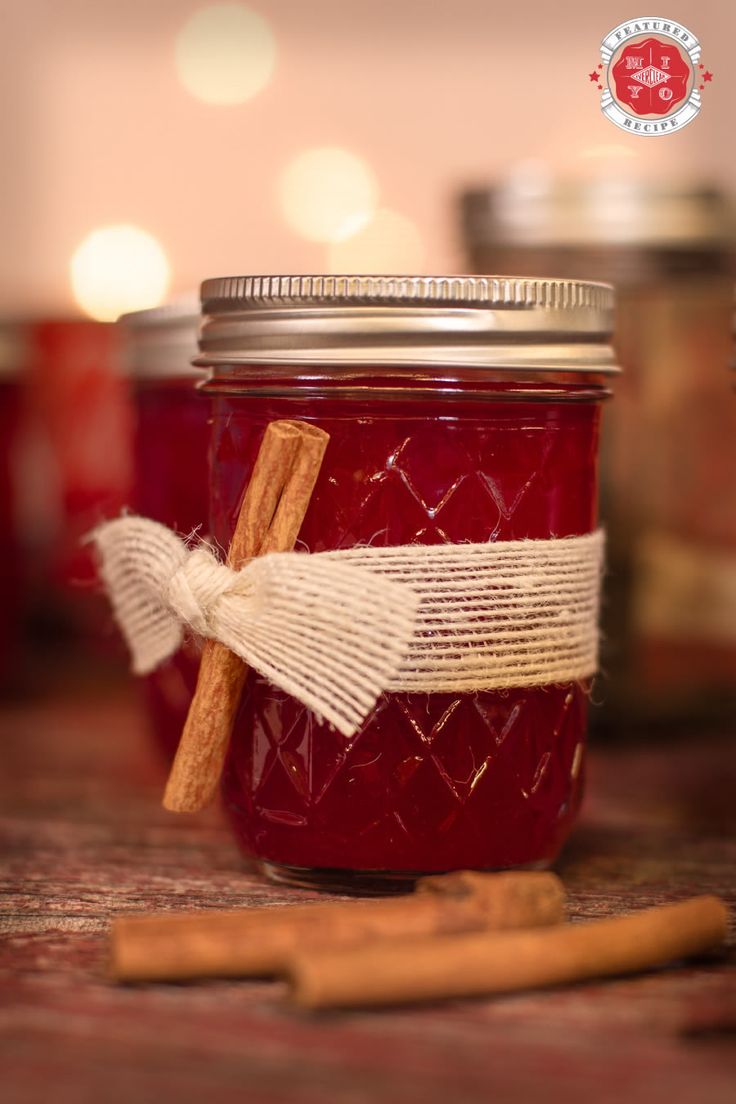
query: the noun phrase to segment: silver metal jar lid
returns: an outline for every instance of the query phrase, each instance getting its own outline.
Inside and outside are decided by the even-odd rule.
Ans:
[[[731,199],[715,187],[681,185],[613,177],[590,180],[568,180],[544,175],[537,177],[520,173],[501,180],[491,187],[466,190],[459,199],[465,240],[473,244],[526,247],[590,247],[611,246],[662,249],[713,249],[726,252],[736,244],[736,210]]]
[[[609,285],[571,280],[529,279],[501,276],[415,276],[306,275],[229,277],[206,280],[201,288],[202,314],[199,365],[363,366],[486,367],[516,371],[610,373],[617,371],[610,342],[615,297]]]
[[[123,332],[123,356],[125,367],[132,377],[142,380],[150,379],[201,378],[203,373],[192,365],[192,359],[197,353],[197,334],[199,322],[199,304],[196,295],[192,294],[160,307],[123,314],[117,321]]]

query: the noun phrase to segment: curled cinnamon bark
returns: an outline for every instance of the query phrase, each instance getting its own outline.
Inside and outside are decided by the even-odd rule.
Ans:
[[[292,550],[304,519],[329,437],[322,429],[299,421],[282,420],[271,422],[266,428],[250,481],[244,495],[228,555],[228,565],[238,570],[249,558],[267,553]],[[163,800],[164,808],[176,812],[189,812],[201,809],[211,801],[216,792],[247,671],[243,661],[218,642],[209,640],[204,645],[196,688],[167,784]]]
[[[448,889],[445,893],[443,875],[419,881],[418,892],[400,898],[226,911],[203,911],[116,919],[111,934],[111,972],[116,979],[130,981],[179,980],[207,977],[267,976],[283,972],[295,953],[311,953],[321,948],[356,947],[375,941],[405,939],[494,928],[499,930],[559,923],[564,919],[564,892],[558,877],[549,873],[513,872],[481,876],[461,886],[448,874]]]
[[[703,896],[676,904],[649,909],[623,917],[530,931],[488,932],[417,939],[409,945],[397,942],[376,942],[353,949],[300,950],[293,956],[289,969],[294,1002],[305,1008],[362,1007],[511,992],[636,972],[709,951],[722,944],[727,930],[727,907],[718,897]]]

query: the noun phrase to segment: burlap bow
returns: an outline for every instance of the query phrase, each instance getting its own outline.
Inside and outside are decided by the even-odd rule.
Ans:
[[[144,518],[131,516],[104,523],[90,535],[101,556],[101,572],[117,621],[131,651],[133,672],[146,675],[180,648],[187,627],[199,635],[220,641],[260,674],[303,703],[345,735],[351,736],[369,713],[379,695],[396,674],[411,640],[419,598],[410,587],[359,567],[297,552],[271,554],[253,560],[237,572],[222,564],[206,544],[191,547],[164,526]]]

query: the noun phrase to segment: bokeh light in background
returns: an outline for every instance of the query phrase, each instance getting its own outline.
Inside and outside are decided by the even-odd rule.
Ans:
[[[231,105],[245,102],[255,95],[268,83],[275,65],[276,51],[275,40],[267,23],[260,15],[243,5],[234,2],[204,6],[190,17],[177,35],[175,49],[178,75],[184,87],[197,99],[212,105]]]
[[[356,272],[372,274],[386,273],[390,274],[420,272],[424,270],[425,252],[422,237],[417,227],[409,218],[395,211],[380,208],[371,219],[354,234],[340,241],[332,243],[328,248],[328,269],[333,274]]]
[[[74,309],[68,276],[69,255],[90,229],[115,221],[135,221],[165,243],[175,291],[196,287],[204,276],[239,271],[312,272],[328,265],[329,243],[352,235],[381,207],[409,216],[421,233],[427,271],[458,271],[462,264],[455,196],[463,187],[493,184],[519,162],[536,158],[555,176],[597,178],[619,157],[618,171],[647,179],[693,175],[732,187],[736,176],[736,143],[729,142],[733,98],[718,74],[730,72],[729,50],[736,34],[736,4],[703,4],[694,23],[715,78],[696,124],[657,142],[617,131],[600,113],[600,94],[587,80],[612,13],[601,1],[568,0],[564,23],[529,32],[548,16],[541,0],[525,7],[498,0],[460,0],[454,5],[428,5],[425,0],[245,0],[227,3],[205,0],[152,0],[114,4],[91,0],[26,0],[3,6],[5,55],[0,73],[6,87],[0,130],[6,165],[0,224],[4,249],[0,269],[0,301],[4,315],[65,315]],[[354,225],[315,235],[286,219],[281,193],[285,168],[300,152],[337,146],[360,157],[381,185]],[[218,84],[229,73],[240,96],[244,80],[250,98],[228,107],[231,90]],[[200,91],[198,57],[206,75]]]
[[[96,320],[108,322],[116,320],[122,313],[156,306],[162,303],[168,293],[170,274],[166,254],[157,240],[145,230],[132,225],[121,224],[102,227],[91,232],[76,249],[70,261],[71,284],[75,300],[84,313]]]
[[[373,171],[365,161],[350,151],[341,148],[325,147],[306,150],[298,155],[288,164],[279,181],[279,191],[282,212],[287,223],[298,235],[311,241],[324,243],[337,242],[358,232],[373,216],[378,200],[378,185]]]

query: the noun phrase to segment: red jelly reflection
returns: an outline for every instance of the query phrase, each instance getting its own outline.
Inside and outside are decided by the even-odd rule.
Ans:
[[[204,535],[208,513],[208,478],[207,455],[209,442],[208,403],[195,386],[201,375],[189,363],[196,350],[197,317],[193,303],[186,303],[128,315],[120,320],[126,331],[128,359],[135,383],[136,415],[134,509],[142,515],[154,519],[186,536],[196,530]],[[156,741],[166,758],[173,758],[194,688],[199,664],[199,648],[190,639],[177,653],[143,680],[144,698]]]
[[[277,287],[214,280],[205,285],[204,353],[217,346],[219,359],[207,388],[213,396],[212,525],[216,540],[226,547],[265,425],[276,417],[312,420],[331,435],[324,463],[299,541],[312,552],[364,544],[383,545],[560,537],[590,532],[595,525],[597,443],[602,374],[611,367],[604,336],[609,322],[610,296],[606,289],[563,283],[553,292],[530,280],[496,288],[491,280],[367,280],[374,298],[351,289],[318,297],[305,281],[282,298]],[[587,686],[580,683],[479,693],[384,694],[358,734],[349,740],[319,724],[307,709],[262,679],[251,676],[236,724],[223,786],[227,809],[239,840],[273,877],[318,885],[372,888],[417,872],[546,864],[554,858],[570,829],[581,797]],[[219,320],[238,310],[238,321],[228,332],[233,347],[223,354]],[[444,285],[456,296],[451,308],[434,306],[435,288]],[[581,345],[556,348],[567,340],[574,316]],[[302,321],[297,356],[292,328],[297,310]],[[266,340],[271,354],[269,367],[255,361]],[[545,294],[559,305],[542,309]]]

